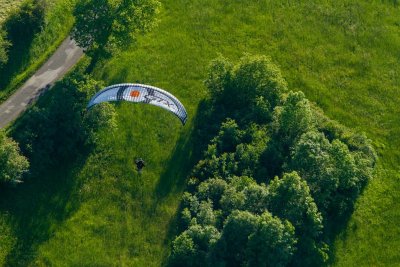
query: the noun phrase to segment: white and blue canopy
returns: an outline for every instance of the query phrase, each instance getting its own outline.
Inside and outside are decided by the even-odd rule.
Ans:
[[[171,112],[177,116],[181,121],[183,125],[187,122],[187,113],[184,107],[180,101],[175,97],[171,94],[166,91],[156,87],[147,85],[139,84],[125,83],[123,84],[118,84],[107,87],[96,94],[90,101],[87,107],[88,109],[95,105],[103,102],[116,101],[123,101],[123,100],[136,103],[145,103],[157,106],[167,110]]]

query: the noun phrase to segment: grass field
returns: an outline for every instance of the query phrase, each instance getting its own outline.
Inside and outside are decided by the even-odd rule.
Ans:
[[[11,10],[18,7],[23,0],[0,0],[0,24],[5,20]]]
[[[307,97],[321,106],[330,117],[358,131],[365,131],[374,142],[380,157],[377,173],[359,200],[347,228],[339,235],[335,243],[334,266],[394,266],[400,264],[400,226],[400,194],[400,151],[400,89],[399,85],[400,15],[396,2],[384,1],[363,2],[343,1],[284,1],[251,0],[246,2],[223,0],[164,0],[159,25],[151,34],[140,38],[135,46],[106,62],[99,63],[93,74],[109,83],[140,81],[165,88],[177,96],[187,108],[191,119],[183,129],[173,116],[154,107],[124,104],[118,106],[118,132],[114,134],[104,133],[102,139],[104,145],[84,159],[79,160],[64,170],[51,170],[43,177],[30,181],[16,189],[6,190],[0,206],[0,229],[7,234],[0,238],[0,263],[30,265],[160,266],[168,254],[171,239],[176,231],[175,220],[185,179],[199,152],[193,144],[193,123],[199,103],[207,95],[203,83],[210,60],[221,54],[234,60],[246,53],[269,55],[280,67],[291,89],[304,91]],[[136,173],[132,161],[137,156],[143,157],[148,163],[141,177]]]

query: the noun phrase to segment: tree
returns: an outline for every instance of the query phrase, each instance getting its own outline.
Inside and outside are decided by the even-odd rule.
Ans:
[[[356,198],[365,184],[365,180],[372,175],[369,171],[371,167],[365,165],[357,160],[350,151],[346,144],[335,138],[331,144],[328,139],[321,133],[311,131],[303,135],[294,147],[292,160],[289,164],[291,170],[295,170],[299,172],[303,178],[307,180],[318,207],[322,212],[327,213],[332,216],[343,215],[351,211]]]
[[[278,66],[272,63],[271,59],[269,57],[261,56],[253,56],[247,55],[240,60],[234,71],[234,76],[232,80],[231,88],[229,93],[234,93],[235,100],[239,101],[241,103],[254,103],[262,97],[270,109],[270,111],[281,102],[281,97],[287,90],[287,83],[283,77]]]
[[[224,113],[227,117],[231,117],[236,120],[239,124],[253,121],[261,123],[266,123],[270,121],[273,108],[281,102],[281,95],[287,91],[287,83],[283,78],[278,67],[272,63],[270,58],[262,56],[252,56],[248,55],[243,57],[235,67],[225,59],[221,57],[213,61],[210,67],[208,78],[205,82],[211,93],[212,100],[218,108],[220,112]]]
[[[245,260],[245,249],[250,235],[256,231],[258,222],[258,217],[255,215],[247,211],[234,211],[226,220],[221,234],[221,238],[218,243],[216,247],[218,251],[216,251],[217,257],[225,261],[227,266],[240,266]]]
[[[268,210],[280,218],[290,221],[295,228],[296,235],[298,238],[297,250],[294,259],[293,266],[319,266],[327,260],[326,254],[324,254],[324,244],[320,240],[323,228],[323,219],[311,195],[310,190],[306,182],[295,172],[283,174],[282,179],[275,178],[270,184],[269,189],[269,199]]]
[[[260,185],[256,183],[252,184],[251,184],[245,188],[243,192],[245,196],[244,209],[251,212],[255,214],[261,214],[267,210],[268,202],[268,197],[269,195],[268,188],[263,184]]]
[[[354,158],[346,144],[336,139],[331,144],[330,154],[334,165],[334,174],[339,180],[338,188],[332,199],[332,202],[329,208],[329,213],[341,216],[351,211],[355,200],[357,198],[365,184],[364,178],[361,174]],[[361,165],[360,168],[365,168],[366,166]]]
[[[170,264],[173,266],[189,266],[187,267],[198,266],[200,267],[205,266],[210,266],[209,259],[211,253],[217,241],[220,237],[220,234],[216,228],[212,226],[202,226],[197,224],[193,224],[189,228],[176,238],[173,242],[173,247],[171,256],[171,260]]]
[[[11,45],[11,44],[6,38],[6,33],[4,30],[0,30],[0,69],[1,67],[1,66],[7,63],[8,59],[8,50]]]
[[[13,135],[16,140],[21,144],[21,149],[28,155],[36,168],[45,168],[49,165],[64,163],[79,156],[88,151],[93,143],[97,140],[97,136],[96,132],[105,127],[111,134],[115,128],[115,115],[114,108],[110,105],[105,105],[96,109],[87,112],[86,107],[89,98],[102,87],[101,83],[93,79],[88,75],[81,75],[78,71],[70,74],[61,81],[56,83],[52,90],[49,93],[45,106],[42,106],[40,103],[28,111],[14,130]]]
[[[313,238],[318,237],[321,233],[323,225],[322,224],[322,217],[311,195],[310,190],[306,182],[295,172],[293,172],[284,174],[282,180],[277,177],[270,183],[269,190],[269,199],[268,210],[278,217],[289,220],[296,228],[296,232],[300,235],[305,235]]]
[[[27,159],[22,155],[21,156],[20,151],[18,145],[15,141],[10,138],[8,138],[4,132],[0,130],[0,182],[13,183],[17,182],[21,179],[23,174],[27,172],[29,167],[29,163]]]
[[[212,96],[212,100],[218,100],[221,98],[225,88],[229,85],[231,73],[233,66],[228,60],[223,57],[218,58],[213,60],[209,67],[208,76],[206,80],[205,79],[205,84],[209,90]]]
[[[74,10],[74,15],[76,19],[72,32],[72,36],[76,41],[80,47],[84,48],[89,54],[97,56],[103,56],[117,50],[125,47],[133,42],[138,34],[148,32],[155,24],[155,16],[161,3],[157,0],[82,0],[77,3]]]
[[[286,84],[277,68],[265,57],[245,56],[239,64],[233,65],[223,58],[213,61],[206,84],[210,91],[211,97],[200,125],[213,121],[206,134],[200,133],[210,141],[202,160],[194,167],[189,192],[184,194],[182,219],[185,229],[195,226],[216,228],[221,233],[219,239],[205,250],[197,249],[199,242],[185,231],[186,235],[181,237],[179,249],[192,261],[184,266],[212,266],[325,266],[328,260],[329,246],[325,241],[330,241],[332,229],[342,221],[338,216],[347,215],[355,200],[371,176],[376,160],[376,155],[370,142],[364,135],[356,135],[328,119],[311,105],[302,92],[286,92]]]
[[[284,151],[288,151],[296,142],[301,135],[311,129],[315,126],[313,115],[309,102],[305,97],[304,93],[300,92],[294,92],[290,91],[285,100],[283,105],[275,108],[273,116],[273,121],[272,126],[275,139],[283,146]]]
[[[216,143],[217,147],[219,153],[226,152],[231,152],[235,151],[237,145],[241,143],[241,138],[244,132],[240,130],[237,124],[234,120],[230,119],[227,119],[226,121],[222,123],[220,130],[217,136],[212,141],[212,143]]]
[[[310,187],[313,197],[319,209],[320,210],[325,213],[339,184],[339,177],[336,176],[334,172],[334,167],[332,159],[330,155],[331,145],[328,139],[321,133],[312,131],[306,133],[300,137],[298,143],[294,146],[292,158],[289,169],[297,171],[307,182]]]
[[[226,181],[219,178],[211,178],[203,182],[198,186],[198,190],[197,194],[196,194],[199,200],[210,200],[214,203],[214,207],[218,208],[220,200],[223,194],[228,187],[228,185]]]
[[[170,260],[170,265],[173,266],[196,266],[196,256],[197,250],[194,243],[193,239],[189,236],[187,232],[185,232],[176,237],[172,244],[172,252]]]
[[[278,217],[274,217],[267,211],[260,216],[259,215],[256,230],[248,238],[248,242],[246,252],[246,262],[248,266],[272,267],[287,266],[292,258],[296,248],[295,246],[297,241],[294,232],[294,227],[287,220],[281,221]]]
[[[86,144],[93,145],[91,144],[95,144],[100,147],[102,145],[98,142],[99,138],[99,129],[107,129],[108,133],[112,133],[117,127],[116,114],[114,106],[109,103],[102,103],[101,105],[97,105],[90,110],[90,112],[87,112],[83,122],[86,131],[87,139]]]
[[[275,176],[281,176],[283,166],[288,160],[292,148],[302,134],[314,128],[315,124],[312,111],[309,102],[303,93],[290,91],[284,101],[283,105],[278,106],[274,109],[272,123],[272,137],[260,159],[261,163],[266,168],[267,177],[271,179]]]
[[[225,191],[221,198],[220,203],[221,209],[224,216],[228,216],[230,214],[235,210],[243,210],[244,205],[245,201],[245,196],[243,191],[242,190],[238,190],[234,187],[230,185]]]

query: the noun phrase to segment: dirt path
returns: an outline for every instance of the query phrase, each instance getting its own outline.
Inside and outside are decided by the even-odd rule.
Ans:
[[[24,85],[20,88],[6,101],[0,105],[0,129],[6,126],[11,122],[15,120],[20,114],[46,90],[56,81],[63,77],[78,61],[83,54],[82,49],[77,46],[74,41],[68,37],[42,67],[30,78],[26,81]]]

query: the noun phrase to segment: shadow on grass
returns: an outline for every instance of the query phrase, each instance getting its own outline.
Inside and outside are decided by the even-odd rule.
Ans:
[[[0,89],[4,90],[10,83],[14,77],[26,69],[31,59],[30,56],[30,51],[35,34],[39,32],[44,24],[44,7],[39,4],[32,4],[28,1],[18,10],[12,13],[4,23],[4,27],[7,32],[7,39],[11,41],[12,45],[8,53],[9,59],[7,63],[0,70]]]
[[[196,114],[193,121],[193,127],[188,131],[181,135],[174,149],[167,168],[162,174],[155,190],[153,206],[150,210],[155,211],[159,203],[171,196],[178,195],[180,198],[186,187],[186,183],[194,166],[202,157],[204,151],[211,138],[219,128],[218,126],[221,119],[215,114],[211,107],[213,105],[207,100],[202,100],[198,106]],[[179,224],[179,215],[182,208],[179,206],[178,210],[172,217],[169,223],[169,227],[166,235],[164,241],[165,246],[169,246],[174,238],[181,230]],[[168,266],[168,255],[165,255],[161,266]]]
[[[27,42],[23,44],[14,44],[9,52],[9,60],[6,65],[3,66],[0,70],[0,75],[2,78],[0,81],[0,87],[3,91],[7,87],[15,76],[23,71],[27,65],[29,61],[29,56],[30,46],[33,39],[25,41]]]
[[[330,248],[329,257],[327,264],[329,266],[333,266],[337,261],[336,255],[337,255],[336,251],[336,247],[334,243],[337,238],[343,239],[345,240],[351,232],[357,231],[357,224],[351,224],[350,221],[352,215],[356,207],[353,205],[348,212],[339,217],[333,218],[328,218],[329,225],[325,226],[325,237],[327,238],[328,244]],[[367,186],[364,186],[361,190],[360,194],[357,199],[362,196]]]
[[[6,260],[6,266],[28,266],[35,258],[38,247],[50,237],[54,231],[54,227],[69,216],[75,209],[76,203],[73,199],[74,180],[72,179],[74,170],[79,170],[85,160],[80,160],[80,162],[71,163],[45,171],[40,171],[35,174],[29,175],[25,183],[19,185],[15,188],[1,188],[1,195],[0,212],[9,214],[11,219],[10,225],[12,225],[17,242],[9,254]]]
[[[160,201],[165,198],[178,192],[182,192],[185,186],[185,182],[190,171],[195,163],[199,158],[200,153],[197,151],[195,146],[193,142],[193,129],[189,131],[187,131],[182,135],[181,135],[175,147],[171,157],[167,168],[162,174],[157,185],[155,192],[155,197]]]
[[[210,119],[210,114],[212,114],[211,105],[208,100],[202,100],[197,109],[198,111],[194,117],[193,126],[190,131],[186,131],[183,135],[181,135],[175,147],[166,170],[162,174],[155,190],[155,198],[160,200],[176,193],[184,190],[186,181],[189,177],[188,176],[196,163],[200,160],[202,155],[208,144],[209,140],[213,135],[217,128],[215,125],[219,125]]]
[[[90,151],[84,144],[80,132],[83,126],[82,116],[76,107],[78,99],[72,90],[67,90],[66,83],[59,82],[13,124],[9,132],[14,139],[20,144],[21,151],[27,155],[31,164],[30,173],[26,175],[24,183],[12,188],[0,187],[0,213],[9,213],[10,223],[13,229],[13,233],[17,240],[15,245],[7,256],[6,266],[28,266],[34,263],[40,245],[48,240],[57,229],[56,227],[74,212],[79,204],[78,200],[74,195],[77,181],[73,179],[82,168]]]

